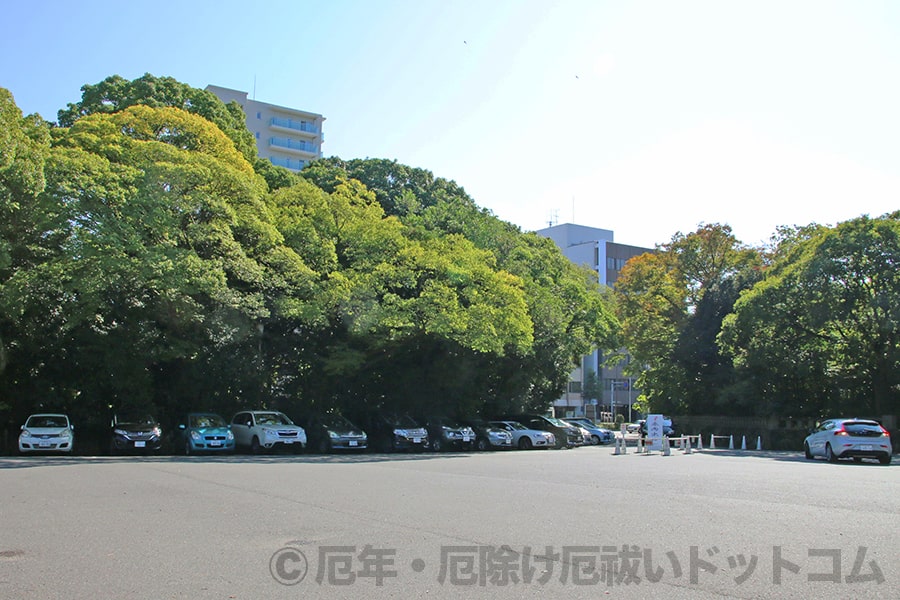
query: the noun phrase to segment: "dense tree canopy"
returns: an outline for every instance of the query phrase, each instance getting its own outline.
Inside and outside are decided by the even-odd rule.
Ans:
[[[0,367],[0,402],[7,403],[9,424],[38,407],[66,410],[81,419],[103,421],[111,408],[137,404],[173,419],[188,409],[213,409],[227,414],[247,406],[279,407],[292,412],[336,407],[355,413],[380,405],[460,414],[528,407],[543,410],[561,393],[578,356],[613,339],[616,327],[608,301],[592,274],[572,265],[549,240],[526,234],[477,207],[460,186],[421,170],[382,160],[323,160],[303,170],[303,178],[256,158],[239,109],[174,80],[147,75],[131,83],[116,76],[83,88],[83,99],[60,112],[58,126],[22,116],[8,92],[0,89],[0,212]]]
[[[637,385],[642,390],[651,410],[677,414],[705,414],[740,413],[746,409],[729,394],[733,380],[732,362],[721,355],[715,341],[723,319],[729,312],[740,291],[753,283],[758,276],[761,259],[759,252],[743,247],[736,239],[727,225],[706,225],[689,234],[676,234],[671,242],[650,253],[633,258],[622,271],[616,285],[617,308],[622,325],[622,339],[634,358],[632,365],[640,369]]]
[[[879,218],[860,217],[833,227],[807,227],[784,235],[765,279],[742,294],[724,325],[721,344],[734,357],[747,393],[755,396],[764,411],[793,415],[849,414],[876,417],[900,412],[900,270],[900,217],[897,213]]]

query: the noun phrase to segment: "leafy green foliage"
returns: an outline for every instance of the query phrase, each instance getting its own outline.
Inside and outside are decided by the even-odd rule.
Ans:
[[[776,249],[772,266],[762,281],[742,294],[720,337],[721,345],[733,355],[749,391],[769,410],[796,415],[855,414],[878,417],[900,411],[900,302],[900,221],[895,213],[875,219],[863,216],[840,224],[835,228],[811,227],[786,234]]]
[[[110,407],[138,404],[171,419],[192,407],[229,413],[248,406],[278,406],[290,412],[337,407],[352,413],[380,406],[451,413],[497,412],[524,407],[543,410],[561,392],[574,363],[583,353],[614,338],[616,322],[593,274],[572,265],[550,241],[521,231],[478,208],[458,185],[393,161],[328,159],[309,166],[301,177],[257,159],[239,109],[174,80],[147,75],[131,82],[115,76],[83,89],[82,101],[59,112],[60,127],[52,128],[36,117],[23,119],[9,96],[0,96],[2,159],[0,166],[0,207],[9,218],[1,224],[0,335],[7,368],[0,380],[0,398],[14,398],[14,413],[28,412],[37,404],[71,411],[76,419],[102,419]]]

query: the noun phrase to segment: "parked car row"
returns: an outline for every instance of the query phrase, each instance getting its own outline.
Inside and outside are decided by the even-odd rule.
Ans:
[[[183,454],[235,452],[239,450],[254,453],[281,450],[298,452],[312,450],[321,453],[373,450],[378,452],[472,450],[567,448],[588,444],[604,444],[612,441],[612,432],[598,427],[589,419],[573,418],[565,420],[533,414],[506,415],[494,420],[474,419],[460,420],[438,415],[427,415],[416,418],[404,413],[374,412],[363,416],[364,424],[362,428],[338,413],[312,414],[295,422],[282,412],[271,410],[247,410],[236,413],[230,422],[212,412],[190,412],[180,420],[168,446],[164,442],[163,427],[152,415],[136,411],[122,411],[112,415],[107,448],[110,454],[137,453],[161,453],[167,446]],[[74,429],[67,415],[46,413],[31,415],[23,426],[19,439],[19,453],[54,452],[71,453],[74,445]]]

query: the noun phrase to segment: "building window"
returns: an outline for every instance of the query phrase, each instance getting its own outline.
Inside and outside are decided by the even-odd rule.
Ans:
[[[256,118],[259,119],[261,119],[261,112],[257,112],[256,114]]]
[[[569,393],[582,393],[582,381],[569,381],[568,385],[568,389]]]

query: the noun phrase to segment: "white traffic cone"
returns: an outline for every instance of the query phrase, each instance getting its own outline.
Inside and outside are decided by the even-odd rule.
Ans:
[[[728,449],[733,451],[734,447],[733,435],[730,435],[729,438],[729,444]]]
[[[699,450],[703,450],[702,437],[702,435],[698,435],[698,444],[697,449]]]
[[[670,444],[668,436],[664,436],[663,439],[663,450],[662,452],[664,456],[669,456],[670,454]]]
[[[747,450],[746,438],[745,434],[744,436],[742,436],[741,450]]]
[[[687,454],[691,454],[692,450],[692,444],[690,436],[687,436],[685,439],[686,442],[684,448],[684,453]]]
[[[759,450],[761,450],[761,436],[758,436],[757,441],[756,449]]]
[[[715,449],[715,436],[712,434],[710,434],[710,449]]]
[[[615,446],[613,455],[619,455],[621,454],[620,447],[620,438],[616,436],[615,441]]]

